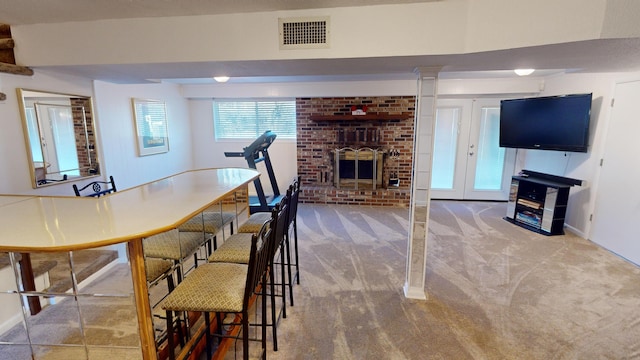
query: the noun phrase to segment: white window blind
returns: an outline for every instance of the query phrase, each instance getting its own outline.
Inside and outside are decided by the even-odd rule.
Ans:
[[[223,100],[213,100],[215,139],[254,139],[271,129],[280,139],[296,139],[296,108],[294,99],[262,100],[252,99],[227,99]]]

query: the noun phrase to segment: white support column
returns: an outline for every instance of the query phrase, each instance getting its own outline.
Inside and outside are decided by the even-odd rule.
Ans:
[[[437,87],[437,75],[440,68],[416,68],[418,76],[417,85],[417,103],[414,124],[414,147],[413,170],[411,185],[410,216],[410,225],[404,293],[407,298],[427,300],[425,288],[428,226],[429,214],[431,173],[433,149],[433,135],[434,131]]]

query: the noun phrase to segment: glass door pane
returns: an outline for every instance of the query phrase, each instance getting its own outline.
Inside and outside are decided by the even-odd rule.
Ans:
[[[431,187],[435,189],[453,189],[456,160],[456,156],[458,144],[458,139],[460,116],[460,108],[438,108],[436,112],[433,159],[432,180]]]
[[[469,136],[471,105],[471,100],[445,99],[438,99],[437,106],[435,124],[432,178],[430,195],[432,199],[463,199],[465,184],[466,160],[467,155],[466,150]]]
[[[478,139],[475,180],[473,185],[474,190],[500,190],[502,185],[502,177],[504,165],[505,148],[498,147],[499,133],[499,129],[500,109],[493,107],[485,107],[481,109],[480,130]]]
[[[510,180],[515,164],[515,150],[499,147],[500,106],[498,99],[474,99],[469,140],[464,198],[470,200],[507,200]]]

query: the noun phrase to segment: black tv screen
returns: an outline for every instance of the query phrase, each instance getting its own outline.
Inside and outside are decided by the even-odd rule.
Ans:
[[[544,97],[517,99],[502,100],[500,108],[500,126],[499,147],[565,151],[572,152],[587,152],[588,146],[590,115],[592,93]]]

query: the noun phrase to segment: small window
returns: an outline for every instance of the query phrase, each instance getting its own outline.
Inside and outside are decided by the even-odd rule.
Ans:
[[[251,99],[222,99],[213,101],[215,139],[254,139],[271,129],[280,139],[296,139],[296,107],[294,99],[263,100]]]

